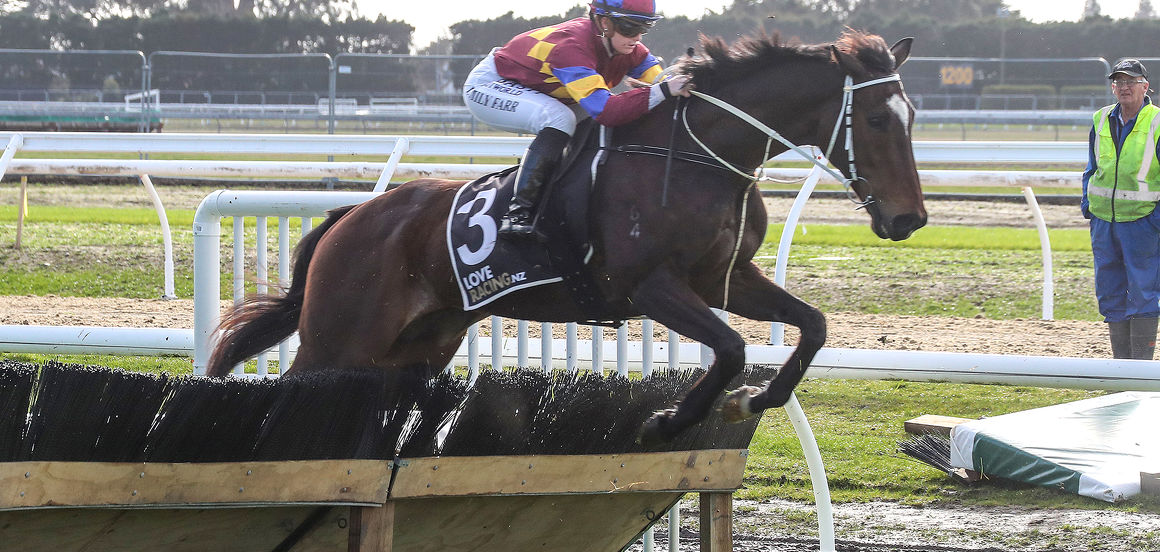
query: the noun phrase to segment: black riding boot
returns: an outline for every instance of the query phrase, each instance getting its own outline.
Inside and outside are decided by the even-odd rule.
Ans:
[[[570,138],[568,134],[555,128],[547,127],[538,134],[529,146],[517,174],[514,194],[509,208],[503,219],[498,233],[519,236],[529,236],[534,230],[535,207],[544,190],[561,155]]]
[[[1131,358],[1139,360],[1153,360],[1157,336],[1158,318],[1134,318],[1129,320],[1130,326]]]
[[[1130,337],[1130,321],[1124,321],[1120,322],[1108,322],[1113,358],[1118,359],[1132,359],[1132,343]]]

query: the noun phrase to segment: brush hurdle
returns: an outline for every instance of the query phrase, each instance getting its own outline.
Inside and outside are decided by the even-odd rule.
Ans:
[[[172,377],[49,362],[44,364],[0,363],[0,549],[53,552],[144,551],[503,551],[549,550],[605,552],[626,549],[687,492],[701,493],[701,550],[716,552],[731,550],[732,492],[740,487],[757,419],[728,425],[717,412],[658,451],[645,450],[634,440],[642,420],[671,402],[700,372],[670,370],[639,380],[604,375],[520,370],[482,373],[474,383],[450,374],[414,379],[375,370],[331,370],[267,380]],[[769,372],[753,368],[737,382],[768,378]]]
[[[741,485],[747,454],[745,449],[712,450],[598,455],[553,455],[409,458],[397,460],[332,460],[206,463],[9,462],[0,464],[0,541],[27,551],[295,551],[393,551],[526,550],[608,551],[626,548],[687,492],[700,492],[702,552],[731,551],[731,493]]]

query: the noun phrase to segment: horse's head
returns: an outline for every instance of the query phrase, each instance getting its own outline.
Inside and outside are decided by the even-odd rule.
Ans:
[[[888,49],[881,37],[848,31],[830,49],[834,60],[845,75],[851,78],[853,83],[851,120],[847,132],[844,114],[838,115],[840,127],[826,127],[824,144],[833,142],[832,150],[828,154],[831,163],[849,178],[856,178],[852,186],[859,199],[868,202],[866,208],[870,215],[872,229],[879,237],[900,240],[906,239],[916,230],[925,225],[927,218],[911,144],[915,110],[898,80],[889,80],[909,55],[913,38],[904,38]],[[847,147],[846,132],[852,133],[852,148]],[[886,77],[884,81],[859,87],[863,83],[868,83]]]

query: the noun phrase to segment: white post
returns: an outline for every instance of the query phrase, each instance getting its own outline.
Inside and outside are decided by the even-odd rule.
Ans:
[[[784,286],[790,247],[800,215],[808,199],[815,188],[822,171],[815,165],[803,184],[792,205],[781,235],[775,262],[775,274],[774,281],[779,285]],[[777,346],[784,345],[784,324],[779,322],[772,322],[770,344]]]
[[[498,316],[494,315],[490,317],[491,339],[491,362],[492,370],[501,370],[503,367],[503,338],[502,319]]]
[[[517,320],[517,367],[523,369],[529,367],[529,338],[528,333],[529,323],[525,320]]]
[[[628,356],[627,351],[628,347],[627,336],[627,322],[623,322],[617,329],[616,356],[616,366],[617,374],[623,377],[628,377]]]
[[[641,321],[642,335],[642,339],[641,343],[642,349],[641,355],[642,371],[642,376],[647,377],[651,375],[653,370],[653,330],[654,322],[650,319],[646,318]]]
[[[2,179],[6,172],[15,154],[23,145],[23,134],[17,133],[11,136],[0,158],[0,179]]]
[[[1023,187],[1022,192],[1032,212],[1036,224],[1041,246],[1043,270],[1042,311],[1042,320],[1053,320],[1053,298],[1054,294],[1053,283],[1053,266],[1051,246],[1044,217],[1031,187]]]
[[[245,241],[244,224],[245,216],[234,216],[232,219],[233,241],[232,248],[233,255],[232,260],[232,278],[233,286],[231,295],[235,306],[239,305],[243,302],[245,293],[244,287],[245,283],[244,265],[245,261],[245,252],[244,247]]]
[[[291,250],[289,244],[290,237],[289,218],[281,215],[278,220],[278,236],[279,257],[278,261],[279,285],[284,290],[290,286],[290,262]],[[278,346],[278,369],[279,375],[283,375],[290,367],[290,353],[289,338],[280,342]]]
[[[268,235],[267,216],[256,216],[256,295],[268,295],[268,253],[267,249]],[[257,373],[259,377],[268,376],[268,363],[269,355],[265,351],[257,356]]]
[[[478,323],[472,325],[468,328],[467,337],[467,348],[469,381],[474,382],[479,373],[479,332]]]
[[[410,143],[407,138],[401,137],[396,140],[395,146],[373,190],[375,192],[382,192],[386,191],[399,163],[401,159],[409,150]]]
[[[552,324],[547,322],[541,322],[541,368],[545,373],[549,373],[553,370],[552,363],[552,357],[553,353],[552,348],[552,332],[553,334]]]
[[[233,305],[238,306],[243,303],[245,296],[245,247],[244,216],[234,216],[232,222],[233,237],[232,252],[232,280],[233,286],[231,292]],[[244,374],[244,363],[240,363],[233,368],[232,373],[239,376]]]
[[[802,446],[810,475],[818,511],[820,548],[820,552],[833,552],[835,548],[835,540],[832,507],[826,474],[817,443],[796,395],[792,395],[784,407]],[[821,171],[815,166],[794,201],[781,236],[775,267],[775,283],[784,287],[786,267],[795,227],[806,202],[815,187]],[[781,345],[784,339],[783,325],[775,323],[770,335],[774,345]]]
[[[783,406],[797,435],[802,446],[811,480],[818,512],[820,552],[835,552],[835,535],[834,531],[832,505],[824,465],[811,427],[797,399],[795,394],[791,394],[789,401]]]
[[[603,345],[604,328],[601,326],[590,326],[592,334],[591,346],[592,348],[592,369],[596,374],[604,375]]]
[[[574,373],[578,371],[578,325],[574,322],[570,322],[566,324],[566,368],[569,373]]]
[[[141,173],[138,177],[149,195],[159,219],[162,233],[164,258],[163,263],[163,299],[175,299],[174,268],[172,236],[166,212],[149,176]]]
[[[193,225],[194,259],[194,353],[193,363],[195,375],[204,375],[208,363],[213,335],[219,320],[220,279],[219,281],[221,217],[214,211],[213,206],[221,192],[216,192],[206,197],[201,203],[196,211]]]
[[[20,191],[18,201],[18,211],[16,235],[14,246],[17,250],[22,250],[22,242],[24,222],[27,215],[27,192],[28,178],[26,174],[20,177]]]

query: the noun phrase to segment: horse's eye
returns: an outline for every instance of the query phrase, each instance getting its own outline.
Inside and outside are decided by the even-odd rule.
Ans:
[[[868,122],[871,127],[876,130],[886,130],[887,126],[889,122],[889,117],[885,115],[876,115],[868,117]]]

